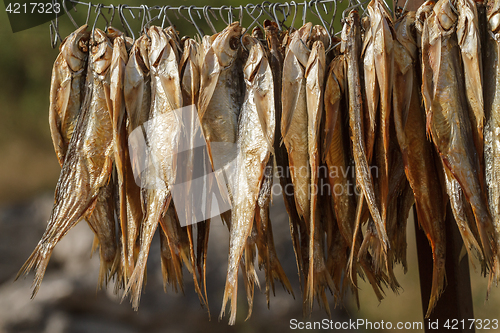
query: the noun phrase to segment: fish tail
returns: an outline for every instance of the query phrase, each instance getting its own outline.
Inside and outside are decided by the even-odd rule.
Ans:
[[[36,295],[40,287],[42,281],[49,261],[52,253],[53,247],[50,246],[50,244],[43,243],[39,243],[33,252],[23,265],[20,270],[16,276],[15,280],[17,280],[21,275],[27,275],[34,267],[35,271],[35,275],[34,280],[32,284],[33,290],[31,298],[33,299]]]
[[[94,235],[93,241],[92,244],[90,258],[92,258],[93,254],[96,252],[99,247],[99,241],[97,235]]]
[[[191,225],[187,225],[187,231],[190,247],[190,252],[189,250],[191,266],[192,266],[191,272],[193,276],[193,280],[195,288],[195,290],[199,298],[200,302],[202,306],[206,306],[208,309],[208,304],[206,300],[205,300],[202,292],[200,288],[200,286],[197,275],[196,264],[196,259],[194,251],[193,231]]]
[[[364,199],[364,195],[362,191],[357,205],[356,212],[356,216],[354,232],[351,249],[350,255],[348,261],[348,273],[350,277],[352,284],[357,288],[356,268],[356,264],[353,259],[358,255],[359,251],[356,241],[357,241],[358,235],[360,229]]]
[[[444,290],[446,277],[444,252],[438,250],[435,244],[433,244],[433,269],[432,284],[430,298],[427,312],[425,317],[428,318],[432,312]]]
[[[134,270],[125,289],[122,300],[132,291],[132,305],[135,310],[137,310],[139,305],[142,289],[144,279],[146,270],[146,266],[149,250],[153,236],[157,228],[159,217],[160,219],[160,214],[155,210],[142,225],[142,229],[141,246]]]
[[[230,300],[231,303],[230,308],[230,313],[231,313],[229,321],[229,325],[233,325],[235,324],[237,305],[236,299],[237,295],[237,287],[238,283],[237,276],[237,268],[233,274],[229,273],[227,277],[223,298],[223,302],[221,312],[219,318],[221,320],[225,313],[226,304]]]

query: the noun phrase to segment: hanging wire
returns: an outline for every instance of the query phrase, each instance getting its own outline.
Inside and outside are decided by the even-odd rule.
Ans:
[[[248,32],[255,24],[264,29],[260,21],[264,13],[278,25],[279,31],[287,28],[285,23],[290,16],[293,18],[289,27],[293,30],[298,11],[302,9],[302,26],[306,23],[308,11],[317,16],[327,31],[332,42],[334,34],[333,24],[337,14],[337,4],[346,1],[349,7],[342,12],[341,22],[344,22],[346,12],[355,8],[360,8],[363,12],[367,11],[364,5],[370,0],[306,0],[298,3],[294,0],[282,3],[272,3],[266,0],[260,4],[249,4],[236,7],[223,5],[219,7],[203,6],[159,6],[149,7],[144,4],[140,6],[94,4],[90,2],[85,2],[78,0],[69,0],[76,12],[76,5],[88,6],[86,25],[89,21],[91,8],[95,8],[97,14],[94,26],[101,15],[106,22],[106,29],[113,20],[116,8],[118,10],[120,21],[127,35],[132,35],[132,39],[135,40],[135,35],[130,26],[124,13],[125,9],[129,11],[130,16],[135,20],[134,10],[138,10],[141,21],[141,31],[146,28],[155,20],[162,20],[162,29],[165,25],[166,20],[170,26],[174,26],[168,15],[168,11],[174,14],[177,19],[182,18],[195,27],[198,34],[203,38],[204,32],[196,22],[193,12],[201,20],[205,20],[213,34],[217,32],[210,17],[210,13],[217,21],[219,16],[224,23],[228,25],[238,18],[241,25],[244,14],[243,9],[252,20],[247,28]],[[62,40],[59,33],[59,26],[56,17],[56,22],[51,21],[50,27],[51,45],[55,46],[57,42]],[[63,7],[74,26],[78,26],[66,7],[65,1],[63,1]],[[108,9],[108,13],[113,12],[109,22],[103,14],[103,9]],[[404,8],[405,10],[408,0],[404,0]],[[188,17],[181,12],[187,10]],[[326,20],[325,15],[333,18]],[[235,15],[234,11],[239,11],[239,15]],[[157,15],[153,15],[154,11],[158,11]],[[220,15],[216,15],[214,11],[218,11]],[[279,13],[284,17],[281,21]]]

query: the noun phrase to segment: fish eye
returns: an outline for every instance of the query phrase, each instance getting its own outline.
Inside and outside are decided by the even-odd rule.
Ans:
[[[237,37],[232,37],[229,42],[229,45],[232,50],[237,50],[239,46],[239,38]]]
[[[445,30],[449,30],[454,24],[454,20],[451,19],[448,15],[444,14],[440,14],[438,17],[439,21],[441,25]]]

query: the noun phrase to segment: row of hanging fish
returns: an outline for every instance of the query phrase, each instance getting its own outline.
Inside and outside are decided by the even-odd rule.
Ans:
[[[205,186],[228,194],[231,209],[220,215],[229,230],[228,268],[221,317],[230,302],[230,325],[235,323],[240,271],[251,315],[255,284],[260,286],[254,262],[264,271],[267,303],[278,279],[287,291],[294,294],[275,251],[269,210],[274,173],[277,169],[284,197],[306,314],[312,310],[314,299],[330,313],[326,291],[332,292],[336,306],[350,289],[358,303],[358,277],[368,280],[380,301],[387,286],[396,292],[401,288],[394,274],[394,264],[401,264],[406,272],[406,222],[414,202],[419,222],[433,251],[433,283],[427,315],[431,313],[445,286],[446,235],[444,226],[448,201],[471,260],[476,258],[492,284],[500,280],[500,136],[500,89],[500,0],[485,5],[471,0],[443,0],[424,3],[417,12],[399,13],[395,19],[382,0],[371,0],[363,18],[353,9],[344,21],[340,39],[331,38],[325,28],[307,23],[298,30],[279,31],[277,24],[269,21],[249,33],[235,21],[222,31],[199,41],[185,37],[180,39],[175,29],[151,26],[135,42],[113,28],[90,31],[84,25],[65,39],[53,68],[50,96],[50,127],[56,154],[62,168],[55,192],[55,202],[45,233],[18,276],[35,269],[34,293],[35,297],[55,245],[78,221],[85,220],[95,235],[93,250],[99,249],[100,262],[99,287],[115,278],[117,291],[123,288],[123,297],[130,295],[134,309],[138,309],[151,242],[157,229],[160,236],[163,283],[183,291],[183,266],[190,273],[202,305],[207,306],[206,265],[210,219],[182,227],[179,218],[192,213],[189,200],[173,203],[173,188],[180,179],[195,179],[195,171],[226,170]],[[149,160],[155,167],[146,168],[138,182],[135,171],[140,163],[131,149],[130,134],[147,123]],[[189,106],[196,107],[190,122],[202,125],[187,135],[178,122],[176,110]],[[180,144],[197,136],[204,138],[206,145],[202,150],[189,149],[181,159]],[[234,160],[234,170],[223,169]]]

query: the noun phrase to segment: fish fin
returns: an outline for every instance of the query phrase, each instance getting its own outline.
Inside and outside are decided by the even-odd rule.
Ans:
[[[36,247],[33,252],[23,265],[17,274],[14,280],[17,280],[21,275],[27,275],[34,267],[35,271],[35,276],[34,280],[32,284],[33,291],[31,296],[32,300],[37,294],[39,289],[47,267],[49,261],[52,253],[53,248],[50,247],[46,244],[40,242]]]
[[[213,48],[210,47],[203,60],[203,64],[201,68],[200,77],[201,75],[200,88],[200,93],[198,103],[198,108],[199,118],[203,119],[205,113],[211,100],[217,84],[220,73],[222,69],[220,65],[216,54]]]

